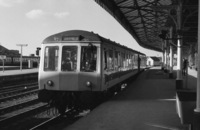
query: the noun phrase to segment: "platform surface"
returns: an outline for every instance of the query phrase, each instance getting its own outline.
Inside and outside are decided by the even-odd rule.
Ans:
[[[96,108],[90,113],[73,124],[64,130],[187,130],[188,126],[181,124],[176,110],[175,87],[175,79],[169,79],[167,74],[160,70],[160,68],[153,68],[144,72],[127,88],[125,90],[108,101],[102,104]]]
[[[33,73],[37,73],[38,72],[38,68],[34,68],[32,69],[25,69],[19,70],[21,69],[15,70],[10,70],[0,71],[0,76],[4,76],[15,75],[26,74]]]

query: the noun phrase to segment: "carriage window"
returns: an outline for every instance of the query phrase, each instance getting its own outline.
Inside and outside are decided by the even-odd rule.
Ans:
[[[104,67],[105,65],[104,70],[108,69],[107,68],[107,53],[105,49],[104,51]]]
[[[109,50],[108,53],[108,69],[109,71],[113,71],[114,69],[114,63],[113,50]]]
[[[58,62],[59,50],[58,46],[50,46],[45,48],[44,61],[44,71],[57,71],[58,69]]]
[[[114,63],[114,67],[117,72],[118,69],[118,53],[119,52],[115,51]]]
[[[62,49],[62,63],[61,70],[64,71],[76,71],[77,69],[77,46],[64,46]]]
[[[89,72],[93,72],[96,71],[96,67],[97,55],[97,47],[92,45],[93,46],[82,46],[81,51],[81,68],[80,66],[81,71]]]
[[[122,53],[121,57],[122,59],[122,67],[124,71],[125,68],[125,53]]]

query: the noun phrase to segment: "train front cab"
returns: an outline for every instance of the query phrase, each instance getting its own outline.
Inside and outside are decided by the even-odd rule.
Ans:
[[[84,43],[76,42],[67,43],[58,43],[42,44],[41,57],[39,71],[39,85],[40,91],[38,95],[39,99],[44,102],[49,102],[55,94],[61,95],[64,93],[76,93],[94,91],[100,91],[101,89],[100,68],[101,70],[100,63],[101,56],[100,53],[100,43],[94,43],[82,42]]]

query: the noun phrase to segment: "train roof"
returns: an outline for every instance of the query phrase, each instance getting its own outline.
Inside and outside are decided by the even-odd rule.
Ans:
[[[92,32],[80,30],[68,30],[70,31],[66,31],[55,34],[48,37],[43,41],[43,44],[47,43],[51,43],[52,41],[52,43],[62,41],[77,41],[75,40],[82,41],[100,41],[101,39],[101,37],[99,35]]]
[[[50,36],[45,39],[44,38],[43,44],[49,43],[53,43],[67,41],[85,41],[98,42],[102,41],[100,42],[105,42],[110,43],[114,45],[115,45],[131,50],[131,51],[135,51],[137,53],[141,55],[146,55],[144,54],[132,49],[120,44],[105,38],[99,35],[94,33],[95,32],[91,32],[82,30],[68,30],[70,31],[66,31],[55,34]]]

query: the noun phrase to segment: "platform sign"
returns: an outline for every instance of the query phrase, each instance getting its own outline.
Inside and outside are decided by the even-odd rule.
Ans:
[[[6,55],[0,55],[0,59],[6,59]]]

